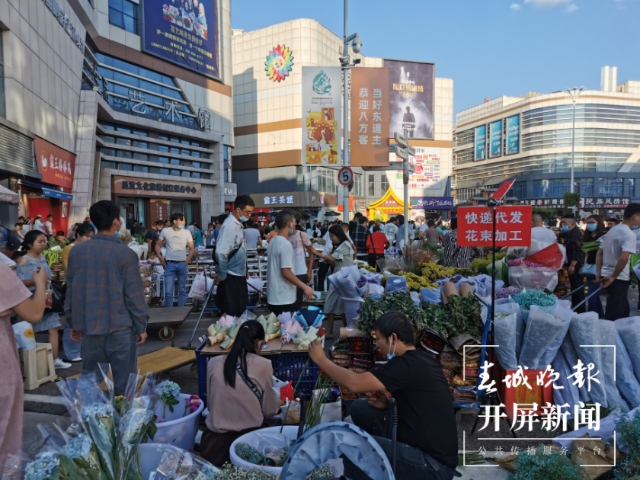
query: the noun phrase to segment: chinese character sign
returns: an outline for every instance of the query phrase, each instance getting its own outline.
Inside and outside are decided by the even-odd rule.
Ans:
[[[410,202],[411,206],[415,208],[434,209],[453,209],[454,206],[453,197],[411,197]]]
[[[60,148],[36,136],[34,141],[39,170],[43,176],[42,180],[47,183],[65,188],[71,190],[73,186],[74,171],[76,155]]]
[[[304,66],[302,73],[302,108],[303,130],[302,165],[336,165],[340,163],[341,154],[340,150],[340,137],[342,129],[341,98],[341,91],[342,75],[340,67],[310,67]]]
[[[205,0],[199,2],[195,0],[183,0],[172,2],[160,2],[146,1],[142,3],[144,15],[142,48],[145,52],[162,58],[180,66],[217,79],[220,77],[218,53],[218,0]]]
[[[351,119],[350,123],[351,139],[351,166],[389,166],[389,102],[390,74],[388,68],[352,68],[351,73]]]
[[[530,246],[531,238],[532,206],[501,206],[496,208],[496,227],[495,240],[497,246]],[[457,246],[471,246],[490,247],[493,243],[493,212],[491,208],[483,207],[459,207],[458,212]]]
[[[490,124],[490,158],[497,157],[502,155],[502,120],[498,120]]]
[[[389,137],[393,138],[396,132],[404,135],[409,138],[434,139],[433,121],[434,103],[433,96],[434,88],[435,64],[426,63],[390,60],[384,59],[384,66],[390,69],[390,120]]]
[[[506,119],[506,128],[507,134],[506,145],[506,155],[517,154],[520,150],[520,115],[516,115]]]
[[[415,165],[415,172],[410,175],[409,184],[409,188],[427,188],[441,181],[442,177],[442,171],[446,172],[451,166],[447,163],[442,161],[441,149],[436,147],[415,147],[416,155],[408,158],[411,163]],[[397,172],[396,188],[403,188],[403,175],[401,170]],[[390,153],[390,161],[396,161],[401,162],[402,160],[393,153]]]

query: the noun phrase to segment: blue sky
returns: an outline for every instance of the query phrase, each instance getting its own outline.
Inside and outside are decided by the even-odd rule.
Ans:
[[[349,0],[349,33],[358,32],[363,42],[363,54],[370,56],[436,62],[436,76],[454,79],[454,111],[457,112],[502,95],[519,96],[529,92],[548,93],[575,86],[584,86],[590,89],[600,89],[600,68],[605,65],[618,66],[618,84],[631,79],[640,81],[640,0],[374,0]],[[297,18],[315,19],[341,37],[343,33],[343,0],[232,0],[232,27],[250,31]]]

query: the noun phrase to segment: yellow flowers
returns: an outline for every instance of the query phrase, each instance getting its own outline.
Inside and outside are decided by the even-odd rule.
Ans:
[[[438,288],[438,286],[430,281],[427,277],[421,276],[408,272],[401,271],[397,274],[405,277],[410,290],[418,291],[422,288]]]

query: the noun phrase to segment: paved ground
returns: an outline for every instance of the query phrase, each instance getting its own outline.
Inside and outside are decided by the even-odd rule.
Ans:
[[[555,435],[537,429],[530,433],[524,429],[516,434],[520,438],[525,438],[529,440],[513,440],[509,431],[510,425],[503,421],[498,432],[494,431],[493,424],[481,431],[477,430],[483,426],[482,418],[475,433],[471,434],[476,412],[463,411],[459,416],[458,428],[459,450],[474,451],[483,447],[491,457],[496,451],[510,452],[512,447],[525,448],[543,443],[550,443],[549,439]],[[25,409],[34,425],[38,425],[38,419],[45,419],[49,417],[31,416],[36,413],[53,414],[58,419],[67,412],[57,399],[51,398],[60,395],[55,383],[50,383],[26,394]],[[185,347],[190,339],[198,318],[198,314],[191,314],[183,324],[175,329],[175,335],[171,342],[164,342],[159,339],[158,328],[150,329],[148,341],[139,348],[139,354],[145,354],[168,346]],[[161,378],[168,378],[180,384],[184,392],[198,393],[197,379],[194,370],[189,365],[179,369],[163,374]],[[490,468],[483,469],[470,467],[473,474],[468,477],[477,480],[484,478],[500,478],[496,469]],[[191,346],[194,348],[199,345],[197,338],[205,333],[212,320],[206,313],[199,326]],[[638,289],[630,289],[631,316],[640,316],[637,306],[638,300]],[[76,363],[71,369],[57,371],[62,378],[81,372],[81,366]],[[35,434],[36,430],[32,428],[25,428],[25,432]],[[46,342],[46,336],[39,336],[37,341]],[[327,350],[332,342],[327,342]],[[603,302],[606,302],[606,297],[602,296]]]

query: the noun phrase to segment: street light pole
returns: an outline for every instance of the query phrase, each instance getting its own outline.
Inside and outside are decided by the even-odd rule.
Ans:
[[[343,56],[347,58],[346,66],[343,62],[343,80],[344,90],[343,109],[344,113],[343,118],[343,165],[348,167],[350,163],[349,158],[349,93],[348,84],[350,65],[349,57],[348,30],[348,0],[344,0],[344,43]],[[349,223],[349,193],[348,186],[341,186],[343,189],[343,221]]]
[[[575,188],[574,174],[575,154],[575,140],[576,108],[576,104],[578,100],[580,95],[585,89],[584,87],[578,88],[574,87],[573,89],[566,89],[564,93],[568,93],[571,97],[573,105],[573,116],[572,139],[572,152],[571,157],[570,180],[570,192],[574,194]]]

